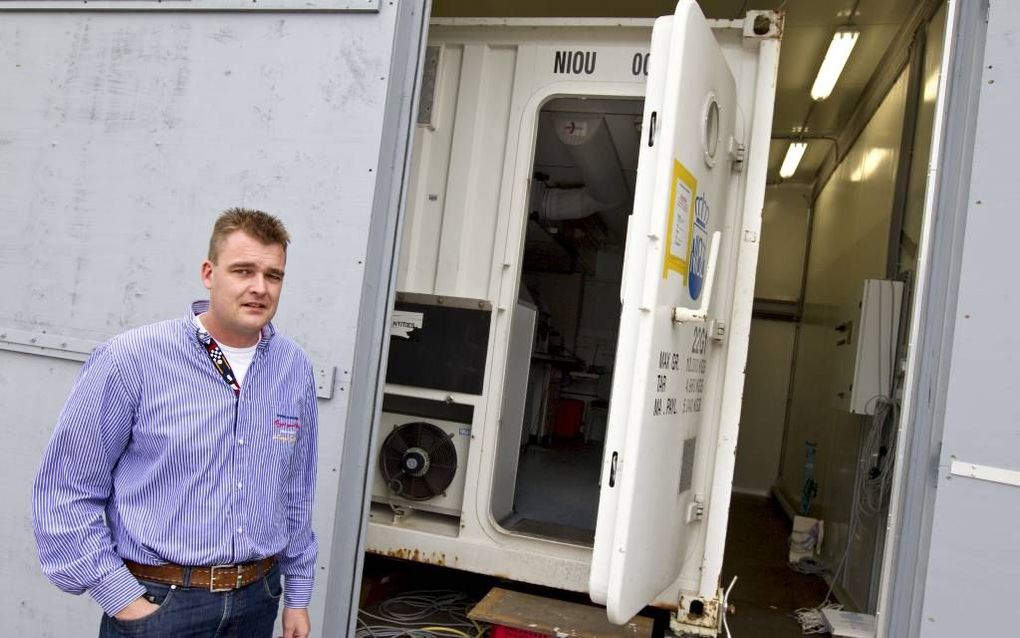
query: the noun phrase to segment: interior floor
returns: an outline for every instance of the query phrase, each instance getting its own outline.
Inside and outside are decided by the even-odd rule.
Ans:
[[[515,500],[515,512],[511,517],[501,523],[506,529],[523,534],[555,538],[588,545],[593,543],[600,489],[598,484],[603,446],[601,442],[565,441],[554,440],[548,447],[529,445],[521,456]]]
[[[732,494],[722,575],[722,584],[727,587],[735,574],[739,577],[729,599],[736,611],[727,618],[733,636],[767,636],[771,638],[790,638],[802,636],[801,628],[792,615],[797,608],[817,606],[824,600],[828,587],[822,578],[794,571],[787,565],[788,549],[787,541],[791,530],[791,522],[776,501],[768,497],[740,494]]]
[[[519,296],[520,302],[534,309],[535,325],[526,385],[521,441],[553,441],[548,447],[526,446],[517,466],[512,512],[500,511],[501,524],[511,531],[586,545],[592,545],[599,498],[599,477],[620,316],[620,290],[627,225],[633,201],[643,101],[639,99],[591,98],[557,98],[545,104],[539,114]]]
[[[767,636],[771,638],[793,638],[802,635],[800,626],[793,617],[795,609],[819,605],[829,589],[822,578],[793,571],[787,564],[790,520],[773,498],[734,493],[731,504],[722,576],[722,583],[727,586],[734,575],[739,577],[729,600],[736,610],[727,620],[734,636]],[[586,544],[592,543],[598,503],[598,475],[601,458],[601,443],[556,442],[548,448],[530,446],[522,458],[522,467],[528,466],[520,475],[527,481],[517,493],[517,513],[503,525],[519,533],[558,538]]]

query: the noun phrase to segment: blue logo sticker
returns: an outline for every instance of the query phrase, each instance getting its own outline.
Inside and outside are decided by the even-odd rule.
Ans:
[[[704,280],[708,258],[708,227],[710,216],[710,208],[706,199],[701,196],[697,196],[695,204],[694,232],[691,241],[691,250],[689,258],[688,288],[692,300],[698,300],[703,290]]]

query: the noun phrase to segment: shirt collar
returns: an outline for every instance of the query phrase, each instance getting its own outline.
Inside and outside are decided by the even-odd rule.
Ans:
[[[198,328],[194,321],[194,317],[208,311],[210,304],[209,300],[196,300],[190,306],[186,315],[186,328],[189,334],[201,344],[207,345],[212,338],[209,333]],[[262,349],[268,346],[270,341],[277,332],[271,322],[261,329],[260,339],[257,345],[258,349]]]

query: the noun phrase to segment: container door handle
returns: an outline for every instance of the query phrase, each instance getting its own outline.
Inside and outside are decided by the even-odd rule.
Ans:
[[[721,236],[720,231],[714,231],[711,240],[709,261],[706,274],[704,294],[698,308],[677,307],[673,308],[673,321],[678,323],[689,322],[698,322],[705,323],[708,319],[707,315],[712,294]]]

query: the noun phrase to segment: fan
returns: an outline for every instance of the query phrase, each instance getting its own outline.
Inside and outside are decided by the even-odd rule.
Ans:
[[[390,491],[401,498],[417,501],[427,500],[444,493],[453,480],[457,467],[457,453],[450,435],[438,426],[425,422],[412,422],[398,426],[387,436],[380,453],[380,466]]]

